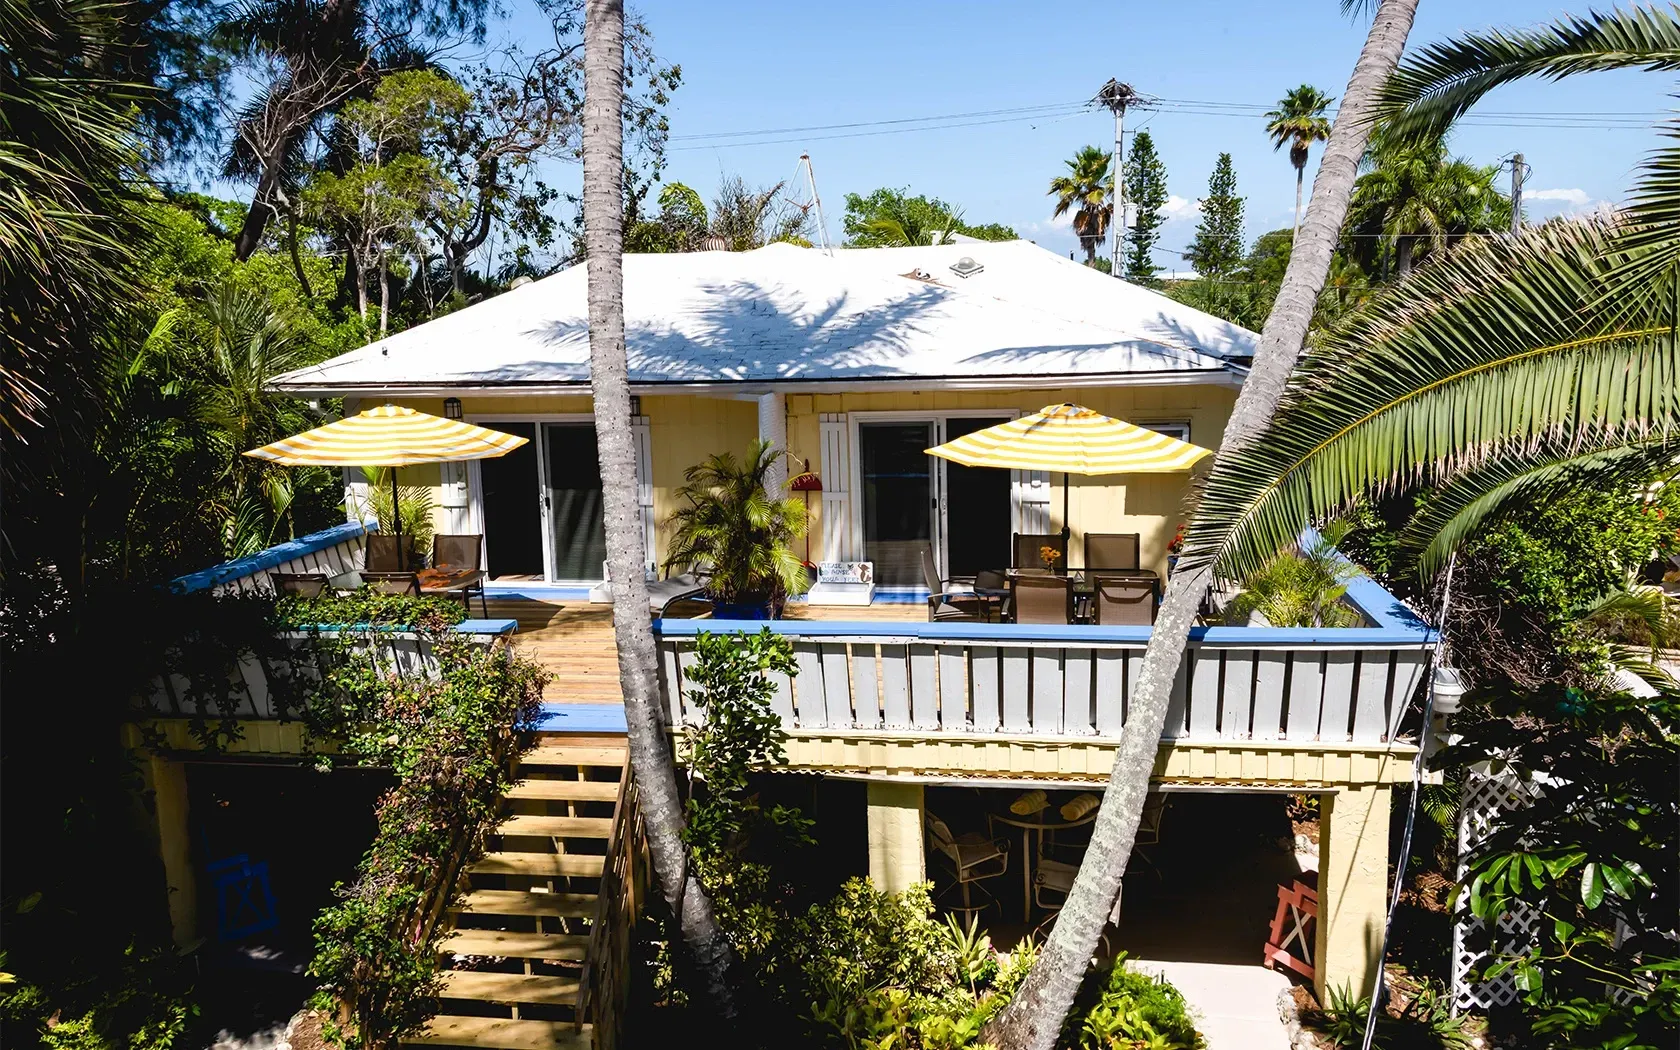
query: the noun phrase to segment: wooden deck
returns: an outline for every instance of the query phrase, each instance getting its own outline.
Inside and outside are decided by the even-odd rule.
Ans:
[[[544,700],[556,703],[621,703],[617,665],[612,634],[610,606],[578,601],[554,603],[522,598],[500,598],[493,596],[488,601],[490,618],[515,619],[520,626],[514,643],[524,653],[545,666],[554,676],[545,691]],[[846,621],[925,621],[925,605],[905,603],[855,607],[810,607],[799,603],[787,607],[787,619]],[[679,615],[685,611],[680,605],[671,611]],[[697,604],[691,607],[696,612],[704,607]]]

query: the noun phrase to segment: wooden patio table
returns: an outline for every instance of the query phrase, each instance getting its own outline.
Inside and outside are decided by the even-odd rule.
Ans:
[[[1028,852],[1032,844],[1031,839],[1036,832],[1040,848],[1045,833],[1069,829],[1092,823],[1096,818],[1097,812],[1094,807],[1088,814],[1072,821],[1048,821],[1008,814],[988,814],[989,818],[1020,830],[1022,839],[1022,859],[1024,906],[1023,921],[1031,923],[1033,863],[1037,851]],[[1054,811],[1052,807],[1047,806],[1041,813]]]

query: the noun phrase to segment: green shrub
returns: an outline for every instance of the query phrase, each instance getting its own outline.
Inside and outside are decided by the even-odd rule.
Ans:
[[[1445,992],[1432,983],[1424,983],[1413,995],[1398,1016],[1386,1010],[1379,1011],[1371,1050],[1462,1050],[1471,1046],[1465,1019],[1453,1016]],[[1325,1020],[1323,1034],[1339,1050],[1356,1050],[1362,1046],[1371,1002],[1369,997],[1356,998],[1346,985],[1331,989],[1323,1012]]]
[[[1097,968],[1087,975],[1056,1045],[1064,1050],[1133,1050],[1202,1050],[1206,1045],[1194,1025],[1182,995],[1167,981],[1127,968],[1123,954],[1108,965]]]
[[[55,987],[0,972],[0,1020],[4,1026],[4,1042],[8,1047],[50,1050],[168,1050],[186,1043],[184,1037],[200,1010],[193,1000],[187,963],[172,951],[131,946],[118,957],[78,960],[86,967]],[[0,952],[0,971],[9,969],[5,953]]]
[[[462,602],[447,597],[386,594],[365,587],[347,594],[326,593],[312,598],[290,595],[281,596],[276,603],[276,613],[281,623],[291,628],[349,626],[370,626],[424,630],[441,630],[461,622],[468,617]]]

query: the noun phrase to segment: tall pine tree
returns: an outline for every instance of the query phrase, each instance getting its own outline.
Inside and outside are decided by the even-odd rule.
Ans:
[[[1201,219],[1194,239],[1186,252],[1186,257],[1205,280],[1216,281],[1229,279],[1241,266],[1243,259],[1243,213],[1244,199],[1236,194],[1236,181],[1230,153],[1221,153],[1209,181],[1209,191],[1201,206]]]
[[[1167,201],[1166,170],[1147,131],[1139,131],[1134,139],[1132,151],[1125,164],[1126,202],[1130,208],[1135,208],[1135,223],[1128,235],[1124,269],[1126,277],[1139,284],[1152,287],[1159,284],[1155,276],[1161,269],[1153,262],[1153,251],[1159,239],[1161,226],[1164,221],[1162,210]]]

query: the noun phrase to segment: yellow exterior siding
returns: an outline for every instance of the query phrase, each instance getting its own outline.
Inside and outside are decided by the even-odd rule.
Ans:
[[[1071,401],[1138,424],[1188,422],[1191,442],[1216,448],[1237,393],[1235,387],[1212,384],[1179,385],[994,391],[891,391],[788,395],[786,401],[791,476],[808,460],[812,470],[821,472],[819,414],[845,412],[945,412],[995,409],[1005,413],[1036,411],[1048,404]],[[713,452],[729,451],[742,456],[757,436],[757,407],[753,399],[685,394],[641,397],[641,412],[648,418],[655,518],[662,523],[675,508],[674,494],[687,468]],[[1135,475],[1106,478],[1073,478],[1069,503],[1076,552],[1086,528],[1107,532],[1136,532],[1141,535],[1143,565],[1165,571],[1165,549],[1177,524],[1189,475]],[[529,418],[544,415],[583,415],[591,412],[591,399],[582,396],[462,397],[468,419]],[[811,559],[824,559],[821,499],[812,498]],[[436,486],[441,482],[437,466],[404,469],[403,484]],[[1062,528],[1063,478],[1058,474],[1051,477],[1051,530]],[[442,414],[442,398],[412,398],[396,402],[428,413]],[[665,530],[660,529],[657,558],[664,556]]]

